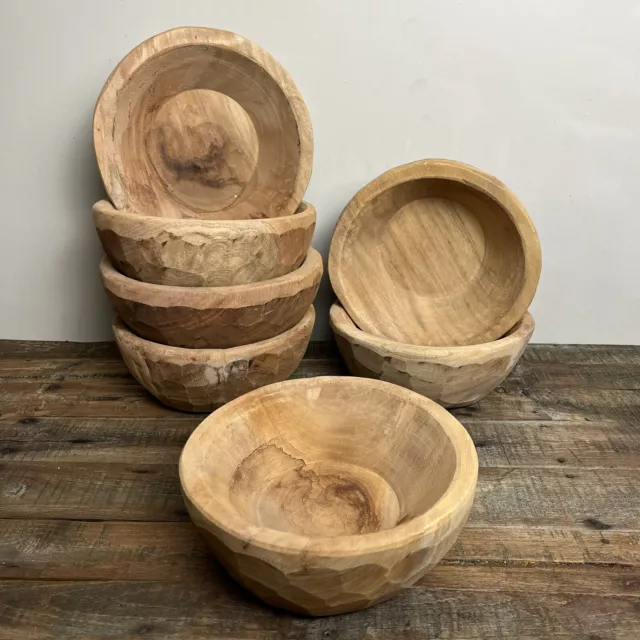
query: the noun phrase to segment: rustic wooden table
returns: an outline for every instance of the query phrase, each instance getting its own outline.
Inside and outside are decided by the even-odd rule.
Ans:
[[[176,467],[181,447],[202,416],[173,412],[151,399],[130,377],[111,344],[0,343],[0,638],[270,638],[312,639],[445,638],[640,638],[640,347],[531,346],[510,378],[480,404],[454,412],[468,429],[478,448],[481,468],[477,496],[468,525],[444,561],[404,595],[360,613],[321,619],[305,619],[268,608],[236,586],[207,554],[188,520],[180,494]],[[315,346],[297,373],[300,377],[344,372],[334,353]]]

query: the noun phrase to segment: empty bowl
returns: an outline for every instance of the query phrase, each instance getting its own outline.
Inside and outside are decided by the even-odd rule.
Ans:
[[[260,342],[230,349],[214,350],[177,348],[150,342],[134,334],[119,317],[114,318],[113,329],[118,347],[129,370],[136,380],[161,402],[173,408],[186,411],[207,412],[239,396],[259,387],[284,380],[290,376],[298,366],[308,345],[315,319],[314,309],[312,305],[301,321],[292,328],[273,338]]]
[[[408,388],[433,400],[446,407],[457,407],[469,405],[483,398],[505,379],[519,360],[532,335],[535,326],[533,317],[527,312],[522,320],[502,338],[489,343],[458,347],[425,347],[399,343],[366,333],[357,328],[344,309],[337,304],[333,304],[330,311],[330,322],[340,351],[352,375],[384,380]]]
[[[445,160],[423,160],[392,169],[376,179],[356,194],[340,216],[333,235],[328,265],[331,283],[342,305],[359,328],[368,333],[398,342],[426,346],[457,346],[490,342],[502,336],[523,317],[534,296],[541,271],[541,254],[537,233],[525,209],[512,192],[496,178],[462,163]]]
[[[258,220],[197,220],[161,218],[116,210],[110,202],[102,200],[93,206],[94,220],[102,246],[116,268],[130,278],[154,284],[194,287],[243,285],[268,280],[290,273],[301,265],[309,249],[315,227],[316,211],[312,205],[303,202],[295,215]]]
[[[381,381],[346,377],[318,377],[272,384],[234,400],[209,416],[192,434],[183,451],[179,465],[181,485],[189,513],[221,563],[242,584],[268,603],[303,614],[324,615],[355,611],[389,597],[413,583],[438,562],[455,541],[471,509],[479,466],[473,442],[461,424],[438,404],[404,388]]]
[[[110,198],[118,209],[170,218],[240,219],[288,216],[295,212],[307,187],[312,170],[313,138],[308,112],[301,96],[287,72],[270,54],[246,38],[227,31],[198,27],[181,27],[156,35],[134,48],[114,69],[98,99],[94,117],[94,146],[103,181]]]
[[[179,287],[145,283],[130,278],[118,272],[106,256],[101,260],[100,269],[103,283],[115,311],[136,334],[151,341],[178,347],[211,349],[228,348],[254,343],[271,338],[293,327],[302,319],[314,300],[323,271],[322,259],[319,253],[312,248],[301,266],[290,274],[258,283],[225,287]]]

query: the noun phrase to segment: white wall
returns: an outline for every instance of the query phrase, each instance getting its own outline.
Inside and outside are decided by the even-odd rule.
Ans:
[[[361,186],[390,167],[423,157],[446,157],[466,161],[500,177],[521,197],[537,225],[543,246],[543,274],[534,307],[538,342],[640,343],[639,253],[640,215],[637,204],[640,170],[640,3],[630,0],[393,0],[288,0],[220,2],[209,0],[1,0],[0,5],[0,187],[2,232],[0,258],[0,338],[89,340],[108,339],[110,312],[96,273],[100,250],[91,224],[90,204],[103,195],[92,152],[91,119],[95,99],[112,68],[134,45],[157,32],[179,25],[206,25],[237,31],[268,49],[292,74],[308,103],[316,132],[315,168],[307,198],[318,206],[319,220],[315,244],[326,256],[333,224],[345,203]],[[315,338],[327,336],[326,314],[330,294],[326,286],[319,299],[319,322]]]

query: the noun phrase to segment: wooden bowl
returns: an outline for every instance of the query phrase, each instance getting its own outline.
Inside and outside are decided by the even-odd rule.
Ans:
[[[97,102],[94,118],[94,145],[99,166],[107,192],[118,209],[171,218],[230,219],[274,217],[292,215],[301,201],[311,175],[313,147],[312,130],[306,106],[288,73],[265,51],[247,39],[230,32],[205,28],[178,28],[157,35],[137,46],[119,64],[109,78]]]
[[[355,611],[387,598],[417,581],[454,543],[472,505],[479,467],[473,442],[461,424],[443,408],[418,394],[385,382],[350,377],[317,377],[273,384],[236,399],[209,416],[191,435],[180,458],[180,479],[189,513],[222,564],[239,582],[270,604],[313,616]]]
[[[366,332],[400,342],[426,346],[454,346],[490,342],[502,336],[522,318],[534,296],[541,269],[541,254],[537,233],[523,206],[506,186],[493,177],[461,163],[445,160],[424,160],[392,169],[382,175],[358,192],[342,213],[333,234],[329,260],[329,276],[338,298],[357,326]]]
[[[118,211],[108,201],[102,201],[93,206],[95,224],[102,246],[116,268],[130,278],[154,284],[191,287],[226,286],[249,284],[279,277],[292,272],[302,264],[310,247],[316,220],[316,209],[311,205],[303,202],[295,215],[261,220],[235,220],[229,221],[209,220],[161,219],[157,217]]]
[[[358,329],[343,308],[334,303],[330,312],[330,322],[340,351],[352,375],[384,380],[408,388],[429,398],[446,407],[457,407],[469,405],[483,398],[505,379],[519,360],[532,335],[535,326],[533,317],[527,312],[521,321],[502,338],[493,342],[475,345],[454,347],[425,347],[395,342],[366,333]]]
[[[314,309],[311,305],[301,321],[292,328],[273,338],[260,342],[230,349],[216,350],[185,349],[158,344],[141,338],[132,332],[118,316],[114,319],[113,330],[118,347],[129,370],[136,380],[161,402],[171,407],[185,411],[208,412],[237,397],[264,385],[286,380],[298,366],[308,345],[315,319]]]
[[[297,324],[305,314],[315,297],[323,271],[321,255],[312,248],[302,266],[290,274],[260,283],[227,287],[184,287],[166,286],[139,282],[119,273],[105,255],[100,265],[102,280],[115,311],[136,334],[151,341],[178,347],[208,349],[230,348],[262,341],[283,333]]]

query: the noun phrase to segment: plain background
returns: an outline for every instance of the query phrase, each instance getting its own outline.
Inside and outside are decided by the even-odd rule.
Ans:
[[[211,0],[2,0],[0,7],[0,185],[2,228],[0,259],[0,338],[86,341],[110,339],[110,311],[96,271],[101,251],[92,227],[90,205],[103,194],[92,150],[91,127],[93,105],[110,71],[131,48],[153,34],[175,26],[200,25],[234,30],[266,48],[291,72],[311,111],[316,143],[314,172],[306,198],[317,206],[319,218],[314,244],[326,256],[333,226],[344,205],[359,188],[390,167],[427,156],[462,160],[500,177],[525,203],[541,235],[544,271],[532,310],[538,325],[534,342],[640,344],[639,256],[640,217],[637,203],[640,171],[640,3],[629,0],[457,0],[294,0],[216,2]],[[328,337],[327,314],[331,294],[326,282],[317,302],[316,339]]]

